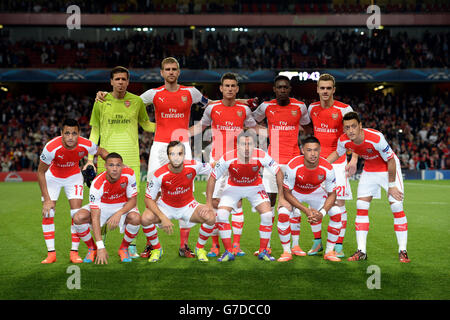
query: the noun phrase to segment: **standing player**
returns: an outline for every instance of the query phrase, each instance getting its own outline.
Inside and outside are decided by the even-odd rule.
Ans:
[[[193,192],[194,179],[197,174],[209,174],[211,168],[208,164],[204,164],[194,160],[185,160],[185,145],[178,141],[172,141],[168,144],[167,151],[169,163],[157,169],[148,185],[145,198],[146,208],[141,218],[141,223],[148,240],[154,247],[148,262],[156,262],[160,260],[164,250],[160,246],[155,230],[151,226],[158,223],[169,234],[171,234],[173,225],[171,219],[183,220],[186,223],[192,224],[201,223],[198,241],[195,249],[195,253],[199,261],[208,262],[204,245],[213,229],[215,222],[215,212],[205,205],[199,203],[194,199]],[[160,191],[162,196],[156,200]]]
[[[239,84],[236,75],[232,73],[225,73],[221,78],[220,90],[223,96],[221,101],[209,103],[203,114],[201,121],[190,129],[191,135],[199,134],[206,128],[210,126],[212,130],[212,146],[210,158],[210,162],[212,166],[227,152],[236,149],[236,145],[237,137],[244,128],[256,127],[256,123],[252,116],[251,110],[247,105],[237,102],[236,98],[239,91]],[[245,254],[240,247],[240,237],[242,233],[244,219],[241,202],[232,213],[233,243],[233,253],[240,256]],[[217,179],[213,196],[213,207],[217,210],[221,195],[226,184],[227,176],[225,173],[220,179]],[[215,228],[212,235],[212,247],[208,255],[214,257],[219,256],[220,249],[217,232],[219,231]]]
[[[294,157],[300,155],[300,151],[298,143],[299,130],[301,125],[307,135],[312,134],[312,125],[308,113],[307,108],[304,103],[293,98],[289,97],[291,90],[291,86],[289,78],[280,74],[274,80],[274,84],[273,88],[276,98],[270,101],[261,103],[253,113],[253,116],[258,123],[267,118],[267,126],[269,130],[269,134],[270,144],[268,148],[268,152],[271,157],[280,164],[280,169],[284,172],[288,162]],[[303,256],[307,254],[300,248],[299,243],[300,225],[301,215],[298,215],[298,209],[293,214],[289,208],[285,208],[287,212],[279,211],[278,218],[278,231],[280,235],[285,232],[285,226],[290,224],[290,228],[292,236],[292,253],[299,256]],[[268,170],[264,168],[263,177],[263,183],[271,202],[272,211],[275,217],[274,207],[276,203],[278,190],[275,176]]]
[[[162,60],[160,73],[164,80],[164,85],[160,87],[148,90],[141,95],[141,97],[146,105],[153,104],[154,108],[156,126],[156,130],[153,143],[151,147],[148,165],[147,181],[150,182],[155,171],[162,166],[168,163],[167,151],[167,147],[170,141],[175,140],[181,141],[185,145],[186,159],[192,159],[192,154],[189,139],[188,131],[190,118],[191,106],[198,103],[204,106],[208,105],[209,100],[201,94],[199,90],[194,87],[183,86],[177,83],[180,75],[180,67],[178,61],[172,57],[168,57]],[[194,256],[188,245],[188,240],[190,229],[194,224],[186,223],[180,219],[180,242],[179,255],[183,257],[188,257],[193,258]],[[142,256],[148,256],[150,248],[148,245]]]
[[[394,216],[394,227],[399,247],[399,260],[403,263],[407,263],[411,261],[408,257],[406,248],[407,244],[407,232],[408,228],[407,221],[403,208],[403,181],[399,159],[390,147],[383,134],[376,130],[362,128],[362,124],[358,114],[354,112],[344,115],[343,122],[344,133],[338,140],[337,150],[330,154],[328,158],[329,162],[334,162],[348,150],[358,154],[365,160],[364,167],[358,186],[357,195],[357,213],[355,225],[358,249],[348,260],[351,261],[367,260],[366,242],[369,226],[369,221],[368,212],[372,198],[379,199],[381,195],[380,186],[387,191],[391,210]]]
[[[108,155],[105,160],[105,165],[106,171],[98,175],[93,181],[90,190],[89,199],[90,203],[84,206],[74,215],[74,223],[79,237],[85,242],[88,247],[88,252],[84,260],[85,263],[108,264],[108,255],[101,237],[101,228],[103,225],[107,226],[112,230],[119,226],[120,232],[124,232],[124,237],[119,249],[118,253],[122,262],[132,262],[128,249],[130,243],[136,236],[140,227],[140,216],[137,206],[137,187],[136,178],[133,169],[124,167],[122,157],[117,153],[113,152]],[[91,225],[96,243],[92,238],[89,225]]]
[[[150,121],[144,103],[140,97],[127,91],[129,83],[129,72],[126,68],[118,66],[112,69],[110,73],[110,81],[113,91],[105,95],[103,102],[97,100],[94,104],[90,121],[91,129],[90,140],[97,144],[100,139],[100,146],[107,148],[111,152],[117,152],[122,156],[126,165],[133,169],[136,175],[137,181],[137,188],[139,191],[140,175],[140,168],[139,145],[138,128],[139,124],[146,131],[151,132],[155,132],[155,124]],[[103,161],[99,159],[97,164],[99,174],[105,170]],[[136,248],[134,244],[130,248],[130,254],[132,258],[137,258]],[[89,159],[88,164],[94,164],[92,155]]]
[[[274,259],[267,251],[267,247],[271,234],[273,222],[269,199],[263,185],[259,172],[262,167],[267,168],[276,176],[279,190],[280,200],[279,198],[280,205],[287,205],[282,194],[282,184],[283,176],[277,163],[267,154],[263,150],[255,148],[256,142],[256,135],[248,131],[242,131],[237,138],[237,149],[228,152],[219,159],[216,164],[207,183],[206,197],[208,206],[213,209],[213,195],[217,179],[218,179],[228,171],[228,177],[227,184],[222,193],[218,207],[217,214],[217,223],[225,251],[218,260],[221,262],[234,260],[234,254],[232,253],[231,234],[231,228],[229,222],[229,214],[243,198],[247,198],[260,214],[261,219],[259,231],[260,231],[260,245],[258,258],[267,261],[273,261]]]
[[[321,145],[321,156],[327,158],[329,154],[336,150],[337,140],[343,132],[342,123],[343,116],[347,113],[353,111],[352,107],[339,101],[334,100],[335,86],[335,78],[329,74],[322,74],[317,83],[317,90],[320,100],[309,105],[308,112],[311,120],[313,124],[314,134],[319,140]],[[352,200],[352,194],[348,177],[354,174],[356,170],[357,157],[354,153],[349,164],[345,155],[338,159],[333,165],[336,177],[337,190],[336,188],[337,199],[336,204],[339,208],[341,214],[342,226],[341,232],[335,248],[338,257],[344,257],[343,246],[343,242],[345,234],[347,218],[347,213],[345,205],[345,200]],[[315,255],[322,250],[321,231],[321,222],[311,225],[315,240],[312,247],[307,255]]]
[[[334,251],[335,244],[338,238],[341,227],[341,215],[338,208],[334,205],[336,198],[336,183],[333,166],[320,156],[321,150],[320,141],[315,137],[311,136],[302,141],[302,156],[298,156],[294,158],[289,162],[285,172],[284,183],[284,192],[286,200],[293,206],[299,210],[303,211],[308,217],[308,221],[312,224],[322,221],[323,217],[328,213],[330,217],[330,221],[328,227],[328,236],[324,259],[331,261],[342,261],[336,255]],[[289,245],[290,237],[290,232],[289,223],[279,223],[281,229],[280,236],[281,241],[284,251],[278,261],[282,262],[291,260],[292,256]],[[309,204],[309,208],[304,206],[301,202],[305,202]]]
[[[38,169],[38,180],[42,196],[43,205],[42,214],[43,218],[42,223],[42,227],[48,252],[48,257],[41,262],[44,263],[51,263],[56,262],[55,239],[55,227],[54,223],[55,207],[61,188],[64,188],[67,197],[69,201],[71,218],[81,208],[83,197],[83,178],[79,166],[79,161],[84,158],[87,154],[99,155],[103,158],[107,157],[108,152],[91,141],[79,136],[80,127],[77,121],[72,119],[66,119],[62,125],[61,135],[49,141],[45,146],[40,157],[40,161]],[[82,261],[78,254],[78,248],[80,239],[77,235],[72,223],[71,231],[72,235],[72,249],[70,253],[70,260],[74,263],[81,263]]]

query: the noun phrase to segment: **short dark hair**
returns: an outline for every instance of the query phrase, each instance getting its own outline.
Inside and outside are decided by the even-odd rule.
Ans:
[[[223,84],[224,80],[234,80],[238,83],[237,75],[234,73],[228,72],[224,74],[223,74],[221,78],[221,84]]]
[[[243,137],[251,137],[256,145],[257,139],[257,137],[255,131],[252,129],[249,129],[241,131],[237,138],[237,143]]]
[[[68,118],[63,121],[61,129],[65,127],[65,126],[72,127],[77,127],[79,131],[80,130],[80,126],[77,120],[69,118]]]
[[[169,155],[169,149],[171,148],[179,145],[182,146],[184,152],[186,152],[185,147],[185,145],[181,142],[177,140],[173,140],[175,141],[170,141],[167,147],[167,155]]]
[[[289,84],[290,86],[290,80],[287,76],[283,75],[277,75],[274,79],[273,83],[274,87],[278,81],[283,80],[287,81]]]
[[[113,152],[109,153],[106,157],[105,162],[109,159],[120,159],[123,163],[123,159],[122,157],[119,153],[115,152]]]
[[[120,73],[126,73],[127,75],[128,80],[129,78],[129,70],[126,68],[122,66],[117,66],[113,68],[110,73],[110,79],[113,79],[115,74]]]
[[[320,145],[320,142],[318,138],[314,136],[309,136],[305,138],[301,141],[302,145],[304,145],[308,143],[316,143]]]
[[[359,114],[357,112],[351,111],[353,112],[349,112],[344,115],[343,120],[344,121],[353,120],[353,119],[357,120],[358,123],[361,123],[361,120]]]

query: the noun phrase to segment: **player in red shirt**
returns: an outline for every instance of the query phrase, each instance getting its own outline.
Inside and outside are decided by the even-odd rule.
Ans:
[[[79,161],[89,154],[95,155],[97,154],[104,158],[108,155],[108,152],[87,139],[79,136],[79,125],[77,121],[72,119],[66,119],[62,126],[61,135],[49,141],[44,147],[40,157],[40,161],[38,169],[38,180],[42,196],[43,205],[42,212],[42,227],[48,252],[48,257],[41,262],[44,263],[51,263],[56,262],[55,239],[55,229],[54,220],[56,201],[58,200],[61,188],[64,188],[67,197],[69,201],[71,218],[81,208],[83,197],[83,177],[80,170]],[[74,263],[81,263],[82,261],[78,254],[79,240],[72,223],[71,231],[72,237],[72,246],[70,254],[70,261]]]
[[[88,252],[84,260],[85,263],[108,264],[108,255],[101,237],[101,227],[106,224],[110,231],[118,227],[121,233],[124,233],[124,237],[119,249],[118,253],[122,262],[132,262],[128,249],[130,243],[136,236],[140,227],[140,215],[137,206],[137,186],[136,179],[133,169],[124,166],[122,157],[118,153],[112,152],[105,158],[105,165],[106,171],[98,175],[93,181],[90,190],[89,203],[79,210],[74,216],[74,223],[78,236],[85,242],[88,247]],[[90,233],[90,229],[89,224],[92,225],[93,233],[96,241],[95,244]]]
[[[334,162],[348,150],[358,154],[365,160],[364,167],[358,186],[357,195],[357,213],[355,224],[358,249],[348,260],[350,261],[367,260],[366,242],[369,226],[369,221],[368,212],[372,198],[380,199],[381,195],[380,188],[387,190],[391,210],[394,216],[394,227],[399,247],[399,260],[404,263],[411,262],[408,257],[406,248],[407,244],[407,232],[408,228],[407,221],[403,208],[403,195],[404,189],[400,163],[398,158],[390,147],[385,139],[383,134],[376,130],[363,128],[359,115],[353,111],[344,116],[343,121],[344,133],[338,140],[337,150],[330,154],[328,158],[329,162]]]
[[[319,140],[321,145],[321,156],[327,158],[329,154],[336,150],[337,140],[343,132],[342,121],[343,116],[347,113],[353,111],[352,107],[344,103],[334,100],[334,94],[336,89],[334,76],[328,74],[322,74],[317,83],[317,92],[320,98],[320,101],[312,103],[308,108],[310,118],[313,124],[314,134]],[[347,213],[345,205],[345,200],[352,200],[352,194],[349,181],[349,177],[356,172],[357,155],[353,154],[350,163],[347,164],[347,159],[345,155],[338,159],[333,165],[336,177],[337,191],[336,189],[337,199],[336,204],[339,208],[341,213],[342,225],[341,233],[337,242],[335,249],[338,257],[344,257],[343,246],[343,242],[345,234],[347,219]],[[315,240],[311,249],[307,255],[315,255],[322,250],[321,231],[321,222],[311,225]]]
[[[291,86],[289,78],[280,74],[274,80],[274,84],[273,88],[276,98],[270,101],[261,103],[253,113],[253,116],[258,123],[262,122],[266,117],[270,143],[267,151],[271,157],[280,164],[280,168],[284,172],[288,162],[294,157],[300,155],[299,143],[298,143],[300,127],[304,130],[307,135],[312,134],[312,125],[308,113],[307,108],[304,103],[289,96],[291,91]],[[291,226],[292,242],[292,252],[296,255],[302,256],[307,254],[299,247],[300,223],[302,215],[297,215],[298,211],[290,215],[292,222]],[[264,170],[263,175],[263,184],[269,196],[273,213],[275,217],[275,212],[274,208],[276,203],[278,190],[275,177],[268,170]],[[289,206],[288,211],[290,212],[292,208]],[[278,228],[279,233],[283,231]]]
[[[236,148],[237,137],[244,128],[252,128],[256,126],[256,123],[252,116],[250,108],[246,105],[237,101],[236,97],[239,91],[239,84],[236,75],[232,73],[225,73],[221,78],[220,90],[223,96],[222,100],[209,103],[203,114],[202,120],[190,128],[191,135],[196,136],[208,127],[211,127],[212,135],[212,145],[209,163],[213,166],[220,159],[223,154]],[[246,255],[240,247],[240,239],[242,232],[244,221],[241,202],[237,207],[232,210],[233,247],[233,253],[240,256]],[[213,196],[213,205],[216,210],[220,198],[226,183],[227,176],[226,174],[217,180]],[[219,256],[220,247],[218,237],[218,230],[216,226],[213,232],[212,237],[212,246],[208,256],[213,257]]]
[[[260,232],[260,245],[258,258],[267,261],[273,261],[274,259],[267,251],[267,247],[271,234],[273,221],[272,219],[273,215],[270,206],[270,202],[263,185],[259,172],[262,167],[269,169],[277,178],[278,185],[280,192],[282,189],[282,182],[283,176],[276,161],[272,159],[269,155],[262,150],[255,148],[256,142],[256,135],[249,130],[241,132],[237,139],[237,149],[228,152],[217,161],[209,179],[208,179],[206,192],[207,204],[210,208],[213,208],[213,195],[217,179],[228,173],[227,183],[221,195],[220,201],[218,205],[217,216],[217,224],[219,229],[219,233],[225,248],[225,253],[217,260],[221,262],[234,260],[234,255],[232,251],[231,236],[231,228],[229,222],[229,215],[233,208],[236,208],[238,204],[243,198],[247,198],[253,207],[260,213],[261,221],[259,230]],[[280,205],[288,205],[282,196],[279,198]]]
[[[338,238],[341,226],[341,215],[338,208],[335,206],[336,194],[336,181],[333,167],[327,160],[320,156],[321,150],[321,146],[319,140],[315,137],[311,136],[302,141],[302,151],[303,155],[295,157],[289,162],[285,172],[284,181],[284,192],[286,200],[293,206],[306,214],[310,223],[313,224],[320,220],[328,213],[330,217],[330,221],[328,227],[328,238],[324,256],[324,260],[335,261],[341,261],[336,255],[334,251],[335,244]],[[279,212],[280,238],[284,251],[278,261],[282,262],[291,260],[292,256],[289,243],[290,239],[289,212]],[[309,207],[304,206],[302,202],[308,203]]]
[[[215,212],[207,207],[206,205],[200,204],[194,199],[193,192],[194,179],[197,174],[209,174],[211,169],[210,164],[204,164],[195,160],[185,160],[185,145],[179,141],[171,141],[167,148],[167,154],[169,159],[169,163],[157,169],[148,185],[145,198],[146,208],[141,219],[141,223],[148,242],[152,243],[153,249],[148,262],[156,262],[160,260],[163,252],[158,240],[154,224],[159,224],[162,229],[171,235],[173,226],[171,219],[183,220],[186,223],[194,224],[198,223],[202,224],[199,232],[199,236],[195,251],[198,260],[204,262],[208,261],[204,245],[213,229],[215,222]],[[157,199],[159,191],[161,191],[161,196]]]

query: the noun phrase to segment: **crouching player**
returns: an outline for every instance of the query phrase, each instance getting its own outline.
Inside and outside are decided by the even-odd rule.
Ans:
[[[128,249],[130,243],[136,236],[140,227],[140,216],[137,206],[137,193],[136,178],[133,170],[124,166],[122,158],[119,154],[113,152],[108,155],[105,160],[105,166],[106,170],[95,178],[91,184],[89,199],[90,203],[82,207],[74,216],[74,223],[78,236],[85,242],[88,247],[88,252],[84,260],[85,263],[108,264],[108,255],[101,237],[101,227],[106,224],[111,231],[119,226],[121,233],[124,233],[124,237],[119,249],[118,253],[122,262],[132,262]],[[91,224],[96,242],[91,237],[89,223]]]
[[[145,196],[145,200],[146,208],[141,218],[144,233],[147,238],[147,242],[152,244],[153,249],[149,258],[148,262],[157,262],[162,258],[163,250],[158,239],[155,224],[159,224],[160,227],[170,235],[173,231],[173,224],[170,219],[176,219],[187,223],[201,223],[198,240],[195,251],[198,260],[204,262],[208,262],[207,253],[204,248],[205,244],[213,230],[215,222],[215,212],[204,204],[200,204],[194,199],[193,192],[193,187],[194,179],[197,174],[209,174],[211,170],[210,165],[199,162],[195,160],[185,160],[186,153],[185,146],[181,141],[171,141],[167,147],[167,155],[170,162],[155,171],[151,181],[148,184]],[[160,190],[162,196],[156,200]]]
[[[272,230],[273,220],[272,221],[273,214],[271,209],[270,200],[264,188],[259,172],[262,167],[267,168],[277,179],[278,190],[282,192],[282,186],[283,176],[278,164],[266,153],[263,150],[255,148],[256,142],[256,136],[252,131],[248,130],[240,133],[237,139],[237,149],[231,151],[222,156],[217,162],[207,183],[206,198],[207,196],[207,205],[212,208],[212,198],[217,178],[218,179],[227,172],[229,176],[226,187],[224,189],[218,206],[217,215],[217,222],[219,233],[225,248],[225,253],[217,260],[221,262],[234,260],[234,256],[232,252],[231,235],[231,229],[229,221],[229,216],[232,210],[236,208],[239,201],[244,198],[247,198],[251,204],[260,214],[261,219],[259,231],[260,233],[260,245],[258,258],[267,261],[271,261],[276,260],[266,251]],[[283,195],[279,199],[279,205],[290,205],[285,202]],[[279,195],[284,194],[279,191]]]
[[[394,217],[394,228],[396,235],[399,248],[399,259],[401,263],[406,263],[410,262],[406,249],[408,228],[407,221],[403,208],[403,181],[399,159],[390,147],[383,134],[376,130],[363,128],[359,115],[355,112],[349,112],[343,118],[343,124],[344,134],[339,137],[336,151],[328,156],[328,160],[332,163],[348,150],[358,154],[365,160],[364,167],[358,186],[357,193],[357,214],[355,222],[356,234],[358,249],[348,260],[351,261],[367,260],[366,242],[369,229],[369,219],[368,212],[372,198],[380,199],[381,195],[381,187],[387,191],[391,210]]]
[[[307,215],[309,224],[319,223],[327,213],[330,217],[328,228],[328,236],[324,259],[331,261],[342,261],[336,255],[334,248],[340,232],[341,226],[341,216],[339,208],[334,205],[336,198],[336,181],[333,167],[328,161],[320,156],[320,142],[316,137],[310,136],[302,141],[302,156],[297,156],[290,161],[285,172],[284,181],[284,191],[285,199],[293,206]],[[288,223],[285,229],[289,231],[280,234],[280,238],[284,251],[278,261],[287,261],[292,259],[289,242],[290,236]],[[302,202],[309,204],[309,207],[304,206]],[[283,227],[279,223],[279,228]],[[289,218],[284,220],[288,222]]]

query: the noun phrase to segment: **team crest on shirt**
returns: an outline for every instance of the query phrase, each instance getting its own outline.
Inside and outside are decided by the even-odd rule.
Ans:
[[[124,105],[128,108],[131,104],[132,103],[128,100],[127,99],[124,103]]]
[[[186,103],[188,101],[188,97],[184,95],[180,97],[182,98],[181,99],[183,103]]]
[[[186,173],[186,176],[189,180],[192,179],[193,174],[192,173],[188,173],[187,175]]]
[[[78,156],[80,157],[84,157],[85,153],[84,151],[80,151],[82,152],[78,152]]]
[[[242,117],[243,114],[242,111],[237,111],[237,116]]]
[[[121,188],[125,189],[124,188],[126,187],[126,183],[125,182],[120,184]]]
[[[372,153],[373,151],[373,149],[369,148],[366,150],[368,153]]]
[[[324,179],[324,175],[323,174],[319,174],[318,176],[318,180],[323,180]]]
[[[334,120],[338,119],[339,115],[338,113],[332,113],[331,115]]]
[[[291,110],[292,117],[293,115],[294,117],[297,116],[297,110]]]
[[[252,169],[255,173],[259,168],[258,166],[253,166]]]

